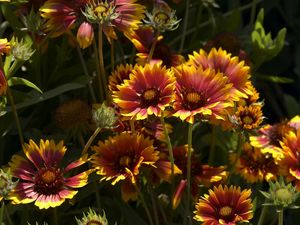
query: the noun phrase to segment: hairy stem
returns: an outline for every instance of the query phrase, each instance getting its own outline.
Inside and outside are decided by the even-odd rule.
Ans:
[[[82,155],[86,154],[89,148],[94,140],[101,130],[101,129],[99,126],[94,132],[91,137],[90,137],[88,141],[84,147],[84,148],[81,154]]]

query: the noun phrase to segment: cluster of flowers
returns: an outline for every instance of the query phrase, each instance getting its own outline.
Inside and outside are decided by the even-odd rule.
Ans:
[[[199,185],[214,186],[209,192],[197,201],[194,219],[209,224],[235,224],[239,222],[248,222],[253,216],[253,207],[250,188],[242,191],[240,187],[224,185],[225,181],[230,182],[231,173],[239,173],[248,183],[275,180],[281,175],[293,182],[300,189],[299,153],[300,149],[300,116],[272,125],[261,126],[263,120],[262,105],[257,91],[250,80],[250,66],[238,57],[231,54],[221,48],[212,48],[207,51],[202,49],[189,55],[187,60],[181,55],[172,53],[159,34],[165,31],[175,29],[179,22],[170,8],[162,1],[157,1],[152,13],[147,13],[146,27],[140,25],[145,16],[145,7],[132,0],[97,1],[83,0],[68,1],[64,0],[39,1],[41,15],[46,21],[43,31],[55,38],[63,34],[72,35],[70,31],[78,22],[77,42],[81,48],[88,48],[94,41],[94,24],[99,25],[98,30],[104,33],[110,42],[117,37],[116,29],[124,33],[127,38],[132,41],[138,52],[136,64],[119,65],[109,76],[107,99],[111,107],[103,105],[94,111],[91,117],[89,107],[82,100],[65,104],[56,111],[56,118],[60,128],[81,126],[93,117],[96,127],[110,129],[114,132],[113,136],[91,147],[93,154],[88,154],[89,146],[83,150],[81,157],[64,167],[61,163],[67,149],[62,141],[57,144],[52,140],[40,140],[39,145],[32,140],[23,146],[24,156],[14,155],[9,164],[12,176],[18,179],[17,183],[9,183],[11,176],[2,175],[1,179],[6,182],[1,182],[2,196],[16,204],[33,203],[41,209],[60,206],[66,199],[71,199],[78,193],[77,189],[87,185],[89,175],[95,171],[100,176],[101,181],[110,181],[112,185],[120,184],[123,201],[136,200],[145,182],[155,186],[164,181],[175,182],[174,177],[178,176],[182,181],[173,197],[173,209],[178,206],[186,182],[193,196],[197,197],[199,193]],[[172,125],[165,122],[166,118],[175,118],[188,123],[191,129],[195,123],[206,123],[239,133],[241,145],[230,157],[232,170],[228,172],[226,166],[213,166],[201,162],[200,157],[192,149],[191,142],[181,146],[172,146],[169,135],[172,131]],[[4,73],[0,69],[0,96],[6,95],[7,85]],[[7,39],[0,39],[0,54],[7,54],[11,51]],[[94,212],[90,212],[89,217],[94,218]],[[74,110],[74,105],[80,112]],[[77,171],[75,176],[72,171]],[[243,143],[244,138],[248,139]]]

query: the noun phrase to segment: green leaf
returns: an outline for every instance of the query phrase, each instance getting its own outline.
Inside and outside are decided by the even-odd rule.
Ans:
[[[43,93],[42,90],[33,83],[28,80],[24,78],[18,77],[12,77],[8,80],[8,84],[9,86],[22,85],[32,88],[37,91],[41,93]]]
[[[298,101],[292,96],[287,94],[284,94],[285,105],[288,113],[289,117],[292,117],[296,115],[300,114],[300,105]]]
[[[83,77],[77,78],[77,79],[70,83],[65,84],[57,87],[51,90],[47,91],[42,94],[31,98],[26,100],[23,102],[16,104],[17,109],[19,109],[33,105],[46,100],[49,99],[53,98],[62,94],[69,91],[78,89],[83,88],[85,88],[91,78],[85,76]],[[7,107],[6,110],[7,111],[11,111],[11,107]]]
[[[271,195],[269,193],[262,191],[259,192],[263,195],[265,196],[263,197],[267,197],[265,198],[270,199]]]
[[[17,32],[20,32],[19,28],[23,26],[22,25],[20,21],[18,19],[16,15],[11,9],[9,4],[1,4],[1,10],[5,19],[8,21],[11,26],[12,29]]]
[[[263,80],[270,81],[276,83],[293,83],[294,81],[294,80],[290,78],[277,76],[267,75],[261,74],[257,74],[257,78]]]

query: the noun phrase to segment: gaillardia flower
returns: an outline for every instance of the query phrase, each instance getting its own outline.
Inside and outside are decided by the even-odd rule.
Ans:
[[[128,39],[132,42],[137,50],[137,60],[136,58],[137,63],[141,65],[145,65],[148,59],[151,47],[155,39],[155,33],[152,27],[148,26],[143,26],[138,29],[129,31],[125,34]],[[151,63],[157,63],[162,62],[162,64],[168,67],[168,68],[172,66],[177,66],[181,64],[185,61],[184,57],[181,55],[172,53],[171,49],[163,41],[163,36],[157,36],[157,42],[152,56]]]
[[[113,100],[120,108],[122,116],[127,116],[139,120],[144,119],[153,114],[156,116],[161,116],[162,112],[167,107],[172,103],[174,94],[175,84],[175,77],[173,76],[173,72],[165,67],[161,67],[160,65],[152,65],[147,64],[145,67],[141,66],[136,66],[132,72],[130,76],[130,80],[125,80],[121,86],[118,85],[119,91],[115,91],[113,96]]]
[[[153,141],[139,134],[121,133],[121,134],[110,138],[104,142],[99,141],[98,145],[91,147],[96,152],[92,157],[92,161],[94,168],[97,170],[97,174],[102,175],[101,180],[111,180],[113,185],[122,180],[129,179],[132,183],[136,183],[136,177],[139,173],[140,169],[145,166],[152,166],[158,159],[158,152],[154,149],[153,145]]]
[[[10,44],[7,40],[6,38],[4,39],[0,39],[0,56],[4,54],[6,54],[10,53]]]
[[[207,187],[215,186],[225,182],[227,178],[228,174],[225,166],[219,166],[215,167],[211,166],[201,163],[200,157],[192,152],[191,161],[191,175],[192,179],[191,184],[192,192],[193,196],[197,196],[199,189],[199,185],[203,185]],[[174,158],[174,162],[182,172],[183,176],[187,174],[187,151],[188,153],[187,145],[178,146],[173,148]]]
[[[120,85],[124,83],[124,80],[129,79],[129,76],[133,69],[133,66],[130,64],[125,64],[127,65],[120,64],[122,65],[118,65],[114,71],[112,72],[110,77],[109,78],[109,82],[108,86],[110,91],[118,91],[118,85]]]
[[[46,27],[46,31],[51,33],[53,37],[59,36],[60,35],[71,29],[76,22],[87,20],[86,22],[101,24],[104,32],[109,39],[112,38],[116,39],[116,35],[114,29],[115,28],[123,32],[125,32],[131,29],[137,29],[141,21],[144,17],[144,7],[141,5],[136,3],[136,0],[108,0],[104,1],[100,0],[76,0],[71,2],[66,0],[48,0],[40,9],[42,17],[47,18]]]
[[[23,148],[26,158],[18,155],[14,155],[10,163],[11,171],[13,176],[19,179],[19,181],[12,193],[10,199],[16,204],[24,204],[34,202],[41,209],[46,209],[50,207],[56,207],[62,204],[67,199],[72,199],[78,191],[75,189],[85,186],[87,183],[89,171],[86,171],[70,177],[66,174],[73,169],[78,167],[87,161],[87,155],[71,163],[63,169],[60,164],[66,151],[67,150],[62,141],[57,144],[52,140],[40,140],[39,146],[31,139],[28,144],[24,144]]]
[[[108,221],[107,221],[105,213],[103,211],[103,216],[100,216],[102,215],[96,213],[93,209],[89,209],[89,210],[86,215],[84,212],[83,215],[82,219],[78,219],[76,218],[77,225],[108,225]]]
[[[282,148],[282,157],[277,157],[276,160],[277,165],[278,163],[279,168],[279,172],[286,177],[287,181],[293,181],[298,191],[300,190],[300,170],[299,166],[300,162],[300,129],[295,132],[291,131],[289,132],[285,135],[280,143]]]
[[[55,110],[54,115],[54,121],[57,127],[61,129],[65,130],[69,132],[75,137],[77,137],[78,133],[83,132],[83,133],[87,131],[91,122],[92,116],[92,110],[90,106],[85,102],[79,99],[73,99],[67,101],[63,103]]]
[[[250,136],[250,142],[252,146],[259,148],[261,148],[263,153],[270,153],[272,154],[274,158],[281,157],[282,155],[282,149],[280,143],[285,135],[291,131],[295,131],[299,129],[300,127],[300,116],[295,116],[289,121],[285,120],[279,123],[273,124],[275,125],[270,125],[268,124],[259,129],[257,133],[259,135],[255,136]]]
[[[196,116],[203,119],[212,118],[224,120],[226,108],[232,107],[233,103],[230,99],[230,91],[232,87],[232,84],[228,83],[228,79],[221,73],[215,73],[215,71],[208,68],[204,71],[201,67],[197,68],[183,64],[175,69],[174,70],[176,78],[176,87],[174,109],[175,113],[172,115],[193,124]]]
[[[261,149],[252,147],[249,143],[244,143],[243,150],[241,156],[236,160],[236,154],[231,154],[230,157],[231,162],[235,164],[235,169],[236,173],[240,174],[248,183],[252,183],[265,181],[276,180],[278,173],[278,167],[275,163],[275,161],[271,154],[268,153],[264,154],[261,151]]]
[[[203,50],[201,48],[199,53],[194,51],[193,55],[189,55],[189,63],[197,67],[201,67],[204,69],[209,68],[213,69],[217,72],[223,73],[224,75],[228,77],[228,82],[232,83],[233,87],[231,91],[232,93],[232,97],[236,102],[241,97],[247,98],[247,94],[251,94],[250,90],[247,87],[247,83],[250,77],[249,73],[250,69],[249,67],[245,65],[244,61],[239,61],[239,57],[231,57],[231,54],[220,48],[217,51],[214,47],[208,54]]]
[[[232,117],[233,122],[236,127],[242,130],[245,130],[250,131],[259,128],[260,124],[262,123],[264,118],[262,112],[262,106],[258,104],[258,105],[252,104],[254,105],[246,106],[240,106],[238,107],[236,112],[235,113]]]
[[[194,220],[201,221],[203,225],[235,225],[241,222],[248,222],[254,216],[252,211],[253,205],[250,198],[251,192],[250,188],[242,191],[241,191],[240,187],[233,186],[227,187],[228,186],[223,187],[220,185],[219,187],[215,187],[209,190],[209,195],[205,194],[204,197],[201,197],[196,205]]]

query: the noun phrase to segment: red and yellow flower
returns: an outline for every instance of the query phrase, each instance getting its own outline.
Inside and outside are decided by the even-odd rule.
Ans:
[[[129,79],[129,76],[133,70],[133,66],[130,64],[125,64],[127,65],[120,64],[122,65],[118,65],[115,70],[114,70],[109,78],[109,84],[108,86],[110,91],[118,91],[118,85],[120,85],[124,83],[124,80]]]
[[[113,97],[113,101],[117,104],[120,109],[123,116],[127,116],[139,120],[147,118],[149,114],[150,115],[161,116],[162,112],[172,103],[174,97],[175,81],[175,77],[173,76],[173,72],[165,67],[161,67],[160,65],[152,65],[147,64],[145,67],[137,65],[130,76],[130,80],[125,80],[121,86],[118,85],[119,91],[115,91]]]
[[[232,117],[237,127],[243,130],[247,130],[250,131],[259,128],[261,123],[262,123],[264,118],[263,115],[262,110],[262,106],[258,104],[258,105],[253,104],[249,106],[240,106],[238,107],[236,112]]]
[[[198,156],[193,154],[192,153],[191,160],[191,167],[192,175],[191,173],[192,181],[191,185],[192,187],[192,193],[195,197],[198,193],[199,189],[199,185],[203,185],[207,187],[210,187],[214,185],[218,185],[226,181],[228,174],[227,170],[226,172],[226,167],[222,166],[215,167],[203,164],[201,162]],[[187,145],[182,145],[184,146],[179,146],[174,148],[173,150],[174,156],[174,161],[175,163],[182,172],[183,176],[187,174]]]
[[[18,155],[14,155],[10,163],[11,171],[13,176],[19,179],[19,181],[12,193],[10,197],[14,204],[24,204],[34,202],[41,209],[46,209],[50,207],[56,207],[62,204],[67,199],[71,199],[79,192],[75,189],[85,186],[87,184],[89,171],[82,172],[76,175],[70,177],[66,174],[73,169],[79,167],[87,161],[87,155],[71,163],[64,168],[63,169],[60,165],[66,151],[67,150],[62,141],[57,144],[52,140],[40,140],[39,147],[33,140],[29,140],[29,144],[25,144],[23,148],[26,158]]]
[[[136,3],[136,0],[110,0],[106,1],[82,0],[76,0],[71,2],[66,0],[48,0],[40,9],[42,17],[47,18],[46,27],[46,31],[51,33],[53,37],[59,36],[72,28],[75,24],[75,23],[83,20],[87,20],[91,23],[101,23],[104,32],[108,38],[117,38],[114,29],[115,28],[123,32],[129,31],[131,29],[137,29],[141,21],[144,17],[144,6]]]
[[[4,54],[6,54],[10,53],[11,47],[10,49],[10,44],[6,38],[4,39],[0,39],[0,56]]]
[[[137,50],[137,63],[141,65],[145,65],[148,59],[151,47],[154,41],[155,37],[155,33],[152,27],[148,26],[143,26],[136,30],[132,30],[124,35],[128,36],[127,37],[134,45]],[[155,47],[151,61],[151,63],[161,63],[168,67],[181,65],[185,60],[183,56],[178,54],[173,54],[170,49],[167,45],[163,43],[163,36],[160,35],[157,39],[156,47]]]
[[[101,177],[101,180],[111,181],[112,185],[114,185],[120,181],[124,181],[122,187],[122,193],[123,199],[127,199],[127,192],[125,191],[129,186],[126,184],[136,185],[137,181],[137,177],[139,174],[141,169],[145,167],[153,167],[159,156],[158,157],[159,152],[154,150],[153,141],[139,134],[122,133],[114,137],[111,137],[104,142],[99,141],[97,145],[91,148],[96,152],[92,157],[93,166]]]
[[[300,130],[296,130],[298,131],[290,131],[283,137],[281,142],[280,142],[282,149],[282,157],[280,157],[276,158],[276,163],[278,164],[279,168],[279,172],[284,176],[285,176],[288,181],[294,181],[295,184],[298,191],[300,190],[300,170],[299,166],[300,162]]]
[[[215,71],[208,68],[204,70],[200,67],[197,68],[183,64],[183,65],[174,69],[176,80],[176,87],[174,109],[175,113],[172,115],[193,124],[196,116],[203,119],[212,118],[224,120],[225,119],[225,115],[224,111],[234,105],[230,98],[230,93],[232,86],[228,81],[228,79],[221,73],[215,73]]]
[[[270,153],[272,154],[274,158],[281,157],[282,155],[282,149],[280,143],[285,135],[291,131],[295,131],[299,129],[300,127],[300,116],[295,116],[289,121],[286,120],[279,123],[273,124],[275,125],[270,125],[268,124],[259,129],[257,133],[259,135],[255,136],[251,136],[250,138],[250,142],[252,146],[259,148],[261,148],[263,153]]]
[[[250,77],[249,71],[250,71],[249,66],[246,66],[244,61],[239,61],[239,57],[231,57],[231,54],[220,48],[217,50],[213,47],[208,54],[204,50],[200,49],[200,52],[193,52],[193,55],[189,55],[189,63],[197,67],[201,67],[204,69],[209,68],[213,69],[218,73],[222,73],[228,77],[228,82],[232,83],[233,87],[231,90],[232,94],[232,98],[236,101],[241,97],[247,98],[247,95],[251,94],[250,90],[247,87],[247,83]]]
[[[240,174],[247,182],[252,183],[266,181],[276,180],[278,173],[278,167],[275,163],[275,161],[271,154],[268,153],[264,154],[261,151],[261,149],[252,147],[249,143],[244,143],[243,150],[241,156],[236,160],[236,154],[232,154],[230,157],[231,162],[235,164],[235,169],[236,173]]]
[[[228,186],[223,187],[220,185],[219,187],[215,187],[209,190],[209,195],[205,194],[204,197],[201,197],[196,205],[194,220],[201,221],[203,225],[233,225],[237,224],[241,222],[248,222],[253,216],[253,205],[250,197],[251,193],[251,189],[247,189],[242,191],[240,187],[233,186],[227,187]]]

